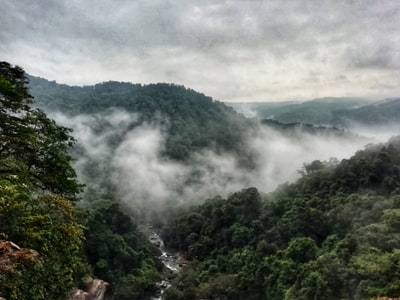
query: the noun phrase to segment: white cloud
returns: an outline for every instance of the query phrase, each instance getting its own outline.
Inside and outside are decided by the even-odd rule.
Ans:
[[[260,127],[256,134],[247,138],[247,147],[254,154],[256,168],[252,170],[241,168],[237,157],[225,153],[217,154],[210,149],[205,149],[201,152],[193,153],[189,161],[185,162],[173,161],[161,155],[164,149],[167,131],[156,123],[147,123],[131,128],[130,124],[138,119],[137,115],[118,110],[113,110],[97,115],[82,115],[70,118],[58,113],[53,116],[59,122],[74,129],[73,135],[77,138],[81,150],[76,165],[81,180],[90,186],[100,183],[96,188],[101,192],[101,176],[106,176],[106,181],[110,180],[117,188],[119,195],[125,203],[134,207],[163,207],[169,202],[200,202],[217,195],[225,196],[246,187],[253,186],[264,192],[272,191],[281,183],[293,181],[300,176],[298,172],[305,162],[310,162],[316,159],[327,160],[332,157],[340,159],[349,157],[366,144],[366,140],[331,134],[312,135],[299,129],[291,134],[284,134],[268,127]],[[89,164],[95,165],[107,173],[100,174],[99,178],[85,177]],[[100,123],[102,130],[98,130]]]

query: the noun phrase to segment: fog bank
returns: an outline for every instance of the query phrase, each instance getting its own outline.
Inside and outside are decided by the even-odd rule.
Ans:
[[[207,198],[218,195],[225,196],[246,187],[254,186],[265,193],[274,190],[279,184],[296,180],[304,163],[318,159],[323,161],[335,157],[340,160],[349,157],[365,146],[367,140],[331,133],[311,134],[296,128],[291,134],[284,134],[266,126],[260,126],[255,135],[247,137],[246,145],[254,155],[256,168],[250,171],[240,167],[238,158],[231,154],[218,154],[210,148],[193,154],[187,162],[174,161],[161,155],[165,147],[167,129],[160,126],[160,122],[150,122],[137,125],[138,115],[121,110],[112,110],[96,115],[80,115],[73,117],[67,117],[61,113],[49,114],[59,123],[73,129],[73,135],[78,141],[75,155],[77,159],[75,164],[81,181],[94,189],[101,190],[107,180],[112,182],[123,201],[131,206],[161,207],[169,201],[178,202],[202,201]]]

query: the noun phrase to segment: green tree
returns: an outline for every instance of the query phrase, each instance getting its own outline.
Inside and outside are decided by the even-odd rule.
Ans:
[[[27,264],[18,262],[11,266],[10,270],[0,275],[0,295],[10,299],[65,299],[66,295],[72,288],[77,286],[81,276],[88,271],[82,253],[83,228],[77,221],[77,212],[70,200],[76,200],[76,195],[81,188],[77,181],[68,152],[74,141],[67,129],[59,126],[42,112],[31,108],[33,99],[27,88],[27,81],[24,71],[5,62],[0,62],[0,238],[9,240],[25,248],[33,249],[39,253],[39,258],[34,262]]]
[[[39,191],[56,193],[72,200],[82,188],[77,182],[75,172],[71,165],[72,159],[68,152],[74,143],[74,139],[69,135],[70,130],[64,127],[58,126],[54,121],[50,119],[40,110],[30,108],[33,100],[27,88],[27,80],[24,72],[21,68],[12,66],[6,62],[0,62],[0,179],[6,179],[16,182],[24,182],[34,185]]]
[[[155,283],[160,280],[159,272],[160,267],[157,257],[160,253],[151,245],[139,230],[131,217],[124,212],[117,201],[112,199],[106,199],[98,203],[97,207],[87,213],[85,251],[88,258],[89,262],[93,267],[93,271],[95,275],[109,282],[113,283],[113,293],[115,297],[122,300],[127,299],[136,299],[144,296],[146,292],[155,290]]]
[[[77,223],[75,210],[68,200],[60,196],[47,194],[39,196],[34,194],[29,188],[23,185],[17,185],[6,180],[1,180],[0,185],[0,234],[2,238],[10,240],[22,247],[33,249],[39,253],[39,259],[28,267],[23,264],[16,264],[9,273],[0,278],[0,294],[8,299],[64,299],[66,294],[77,285],[87,268],[83,260],[83,253],[81,248],[83,239],[83,227]]]

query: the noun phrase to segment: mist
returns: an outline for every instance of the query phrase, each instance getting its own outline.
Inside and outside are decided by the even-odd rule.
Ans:
[[[262,192],[271,192],[280,184],[294,181],[300,176],[298,171],[302,168],[303,164],[315,160],[326,161],[333,157],[339,159],[348,158],[367,144],[367,139],[336,135],[332,133],[311,134],[298,129],[290,134],[284,134],[261,124],[255,134],[247,137],[246,145],[254,155],[256,168],[251,171],[240,166],[238,158],[231,154],[223,153],[218,154],[212,149],[207,149],[200,152],[193,153],[188,161],[182,162],[169,159],[161,155],[164,149],[167,136],[167,128],[160,126],[169,122],[153,122],[137,123],[139,116],[134,113],[113,109],[100,114],[85,114],[72,117],[57,113],[50,114],[58,123],[73,129],[72,135],[78,140],[75,155],[76,159],[75,166],[80,180],[85,184],[99,190],[103,188],[100,177],[107,174],[106,180],[111,181],[120,197],[126,204],[132,207],[161,208],[168,203],[199,203],[205,199],[219,195],[224,197],[241,189],[252,186],[256,187]],[[87,174],[90,168],[97,168],[99,178],[93,178]]]
[[[384,142],[388,141],[391,137],[396,136],[400,134],[400,125],[396,123],[387,124],[383,125],[376,125],[376,126],[361,124],[353,122],[348,126],[351,131],[356,133],[360,135],[371,139],[376,142]]]

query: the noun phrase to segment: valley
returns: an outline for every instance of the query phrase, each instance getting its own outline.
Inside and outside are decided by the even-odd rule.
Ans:
[[[69,238],[75,239],[77,251],[71,259],[79,260],[71,274],[91,275],[112,284],[106,296],[117,299],[310,299],[359,299],[382,295],[395,296],[399,294],[396,275],[399,256],[398,203],[400,183],[400,141],[394,124],[399,121],[382,112],[388,105],[393,113],[396,109],[396,99],[360,106],[360,100],[343,100],[339,106],[321,105],[332,100],[285,105],[260,104],[258,114],[269,109],[281,110],[304,119],[265,118],[266,114],[250,119],[225,104],[188,88],[172,84],[141,85],[119,82],[106,82],[92,86],[78,87],[62,85],[29,75],[29,91],[24,84],[13,88],[20,89],[34,97],[32,108],[18,107],[22,119],[14,119],[13,113],[2,112],[10,120],[2,124],[8,137],[2,141],[13,146],[21,155],[5,154],[2,158],[3,165],[14,164],[19,167],[17,176],[2,174],[2,188],[8,202],[16,206],[12,210],[0,209],[4,233],[15,242],[40,253],[35,235],[23,226],[19,236],[11,220],[18,217],[19,222],[30,222],[31,210],[23,210],[23,217],[15,215],[20,199],[10,191],[18,189],[38,178],[37,184],[49,198],[36,198],[33,186],[31,192],[32,210],[59,194],[65,201],[72,201],[75,231]],[[52,132],[53,142],[24,144],[15,138],[11,125],[18,129],[18,135],[24,134],[24,124],[33,114],[45,125],[30,128],[40,142]],[[23,154],[30,146],[36,153],[44,153],[34,169],[43,165],[43,171],[26,178],[22,176],[32,158]],[[52,145],[63,152],[66,171],[73,166],[75,172],[62,179],[46,162],[54,158],[54,164],[61,158]],[[368,118],[361,122],[357,112],[366,110],[375,107],[380,118]],[[302,108],[306,105],[313,115],[323,117],[327,125],[307,117]],[[376,134],[364,134],[384,129],[390,137],[385,139]],[[346,122],[334,123],[336,111],[346,118]],[[49,264],[56,264],[50,251],[47,257]],[[79,275],[74,277],[68,285],[77,284]],[[26,293],[14,282],[18,293]],[[65,139],[64,144],[56,141],[61,137]],[[42,223],[31,223],[39,229]],[[56,121],[43,121],[46,116]],[[317,108],[325,113],[314,113]]]

